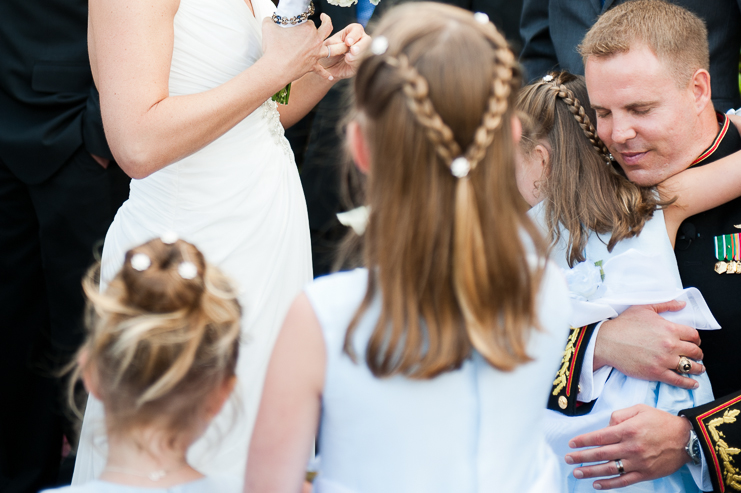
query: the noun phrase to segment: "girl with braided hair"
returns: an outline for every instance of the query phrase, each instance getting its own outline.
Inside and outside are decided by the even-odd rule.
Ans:
[[[102,292],[95,278],[99,277],[98,265],[91,269],[82,286],[88,300],[86,319],[88,335],[71,370],[70,404],[76,409],[73,399],[75,383],[81,378],[89,392],[101,401],[105,409],[106,444],[107,452],[106,463],[97,479],[82,484],[53,490],[71,493],[130,493],[136,491],[186,493],[237,493],[243,485],[239,477],[221,475],[207,477],[191,466],[186,455],[192,444],[202,435],[228,399],[235,385],[239,344],[241,311],[234,285],[219,269],[208,263],[196,247],[169,234],[127,251],[123,266]]]
[[[738,159],[735,155],[673,177],[663,183],[659,190],[632,184],[612,162],[611,156],[597,135],[583,77],[562,72],[550,74],[519,92],[517,104],[523,127],[517,171],[518,186],[523,197],[532,207],[530,215],[541,227],[550,245],[550,258],[563,268],[569,284],[572,308],[570,322],[573,336],[599,322],[616,316],[631,306],[680,300],[687,304],[681,311],[660,313],[664,318],[700,329],[720,329],[697,288],[683,289],[673,250],[678,227],[687,217],[722,203],[741,193]],[[686,390],[660,382],[649,382],[626,376],[616,369],[603,367],[593,371],[593,348],[587,347],[576,397],[581,404],[578,411],[571,412],[563,383],[570,358],[576,358],[568,348],[552,388],[546,427],[549,442],[559,456],[570,451],[568,444],[573,437],[608,426],[614,411],[642,403],[673,413],[714,400],[708,374],[688,375],[697,381],[695,390]],[[630,491],[661,492],[699,491],[692,476],[701,474],[701,470],[684,467],[670,476],[629,486]],[[560,462],[568,479],[568,491],[593,491],[591,482],[578,482],[571,473],[577,466]],[[729,181],[711,198],[699,191],[707,190],[708,181],[720,177]],[[681,201],[672,196],[681,190]]]
[[[545,248],[516,191],[514,156],[521,128],[513,108],[521,74],[505,41],[484,15],[436,3],[413,3],[392,8],[380,22],[371,50],[362,61],[354,85],[354,118],[348,126],[348,143],[357,166],[367,174],[366,198],[370,213],[364,240],[364,268],[319,278],[298,297],[287,315],[270,363],[247,466],[246,491],[298,492],[317,428],[321,464],[314,486],[317,492],[423,492],[560,491],[560,471],[542,433],[543,401],[560,356],[560,345],[568,330],[566,286],[554,266],[545,261]]]

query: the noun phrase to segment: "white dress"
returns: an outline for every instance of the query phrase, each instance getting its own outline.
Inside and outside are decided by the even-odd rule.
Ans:
[[[680,311],[661,313],[663,317],[674,322],[702,329],[711,330],[720,328],[697,288],[683,289],[673,250],[666,229],[663,212],[659,209],[646,224],[639,236],[619,241],[611,253],[606,249],[611,235],[590,234],[585,251],[586,261],[570,270],[572,274],[599,261],[603,261],[604,281],[597,291],[581,276],[570,283],[573,310],[570,320],[571,327],[579,327],[615,317],[631,306],[666,302],[677,299],[686,302],[686,307]],[[682,410],[704,404],[714,399],[707,373],[692,377],[701,384],[697,390],[687,390],[657,382],[650,382],[626,376],[614,368],[604,367],[592,374],[592,353],[588,348],[582,372],[578,400],[585,402],[597,401],[590,413],[580,416],[567,416],[554,411],[546,411],[546,431],[549,443],[561,458],[573,450],[568,447],[569,440],[579,435],[606,427],[609,423],[612,412],[638,404],[644,404],[675,414]],[[652,481],[642,482],[620,490],[633,492],[658,493],[699,492],[695,482],[700,482],[704,471],[683,467],[672,475]],[[568,465],[562,459],[560,463],[568,481],[568,492],[593,492],[592,480],[575,480],[572,470],[582,464]],[[569,274],[569,269],[566,259],[566,239],[551,249],[551,258]],[[544,221],[542,203],[531,209],[531,216],[542,226]]]
[[[189,453],[190,464],[205,474],[228,473],[243,477],[249,441],[261,393],[264,376],[273,345],[284,316],[292,300],[312,277],[308,219],[304,197],[294,159],[280,123],[275,103],[269,101],[207,147],[141,180],[132,180],[129,200],[119,210],[105,240],[102,264],[103,282],[110,280],[121,267],[125,251],[171,230],[196,245],[209,260],[238,282],[243,310],[243,335],[237,374],[239,381],[236,403],[230,402],[214,422],[204,437],[194,444]],[[181,0],[174,22],[174,45],[169,84],[170,96],[199,93],[223,84],[253,64],[261,55],[261,20],[273,14],[274,6],[269,0],[253,0],[254,17],[244,0]],[[74,485],[98,477],[105,461],[105,442],[102,405],[91,398],[86,412],[75,469]]]
[[[179,485],[166,488],[148,488],[131,486],[97,480],[89,481],[83,485],[75,486],[68,486],[52,489],[42,491],[41,493],[216,493],[242,493],[242,482],[237,478],[230,476],[222,476],[220,477],[206,477]]]
[[[499,492],[542,493],[561,492],[563,485],[557,459],[546,443],[543,431],[543,412],[553,374],[557,368],[568,329],[569,304],[563,279],[555,266],[549,265],[538,299],[539,317],[543,330],[531,332],[527,350],[533,360],[508,373],[493,369],[477,352],[460,367],[428,380],[414,380],[403,377],[375,378],[364,362],[365,347],[380,314],[380,299],[374,301],[359,322],[354,343],[359,363],[355,363],[342,351],[346,330],[366,291],[368,270],[360,269],[319,278],[305,291],[322,328],[327,354],[319,443],[319,473],[314,483],[315,493],[484,493]]]

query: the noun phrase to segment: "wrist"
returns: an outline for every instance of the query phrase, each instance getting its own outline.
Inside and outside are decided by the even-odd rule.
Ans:
[[[607,327],[609,332],[609,326],[612,320],[606,320],[601,324],[595,340],[593,362],[593,371],[596,371],[601,368],[607,366],[612,366],[608,358],[608,354],[605,347],[605,341],[602,335],[605,331],[605,327]]]
[[[681,436],[683,439],[685,455],[685,463],[693,463],[698,466],[701,462],[700,444],[697,436],[688,418],[684,416],[680,416],[684,424],[683,430]]]

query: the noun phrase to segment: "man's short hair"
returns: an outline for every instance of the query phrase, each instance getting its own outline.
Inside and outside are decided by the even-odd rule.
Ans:
[[[688,10],[661,0],[633,0],[619,5],[603,14],[587,33],[578,49],[586,66],[588,57],[608,57],[629,51],[634,44],[645,44],[651,49],[660,61],[667,64],[680,87],[685,87],[694,73],[699,69],[709,70],[709,52],[706,27],[704,21]]]

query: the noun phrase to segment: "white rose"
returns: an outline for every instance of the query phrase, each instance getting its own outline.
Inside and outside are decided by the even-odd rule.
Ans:
[[[578,264],[572,268],[564,271],[565,278],[568,284],[571,296],[582,301],[588,301],[588,299],[598,293],[598,290],[603,286],[601,268],[600,266],[591,261],[587,260]]]
[[[328,0],[328,3],[332,5],[343,7],[349,7],[356,4],[358,0]]]

